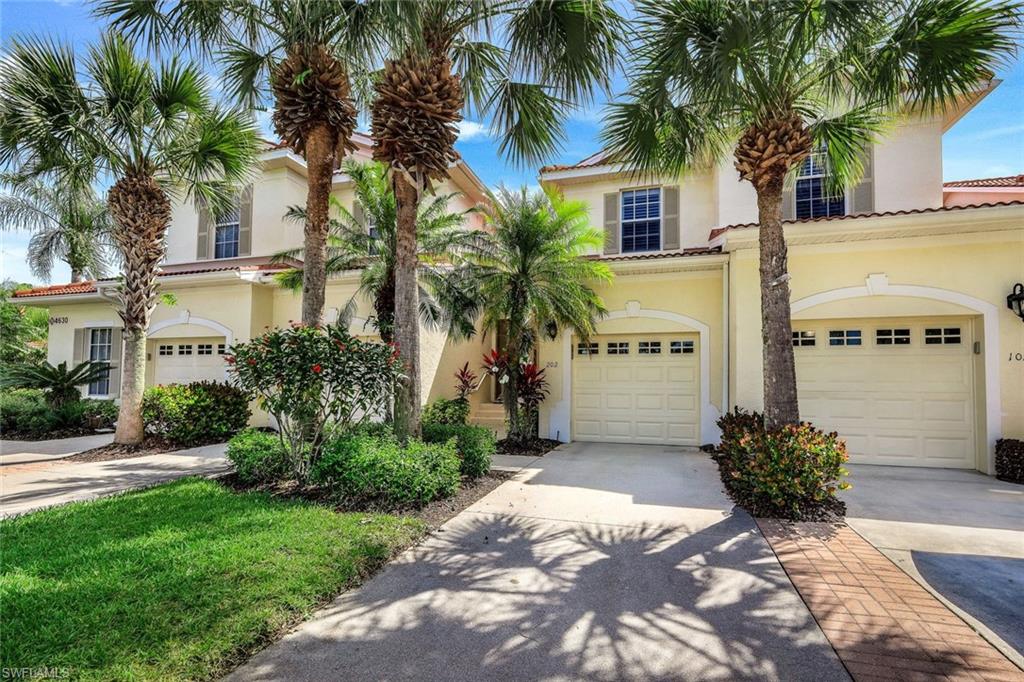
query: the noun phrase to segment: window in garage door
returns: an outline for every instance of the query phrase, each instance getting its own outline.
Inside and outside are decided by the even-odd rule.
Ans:
[[[698,335],[689,333],[659,334],[605,335],[591,338],[597,352],[573,355],[573,438],[577,440],[648,444],[699,445],[699,360]]]
[[[976,406],[970,318],[877,318],[873,319],[844,319],[794,322],[794,333],[808,331],[829,343],[794,347],[801,416],[826,430],[835,430],[847,441],[851,463],[975,468],[975,432]]]

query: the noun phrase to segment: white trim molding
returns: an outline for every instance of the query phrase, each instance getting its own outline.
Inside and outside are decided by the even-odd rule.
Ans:
[[[698,333],[700,350],[699,364],[700,368],[700,444],[719,442],[721,434],[716,422],[721,415],[720,410],[711,403],[710,378],[710,326],[696,319],[669,311],[642,308],[638,301],[628,301],[623,310],[612,311],[600,321],[639,318],[658,319],[680,324]],[[549,438],[569,442],[571,433],[572,399],[572,333],[564,333],[562,343],[562,364],[563,370],[561,399],[551,409],[549,423]]]
[[[976,312],[982,316],[984,333],[982,344],[985,372],[985,417],[988,446],[985,471],[992,474],[995,442],[1001,437],[1002,419],[999,362],[999,334],[998,309],[994,304],[956,291],[927,286],[892,284],[884,273],[868,274],[864,286],[847,287],[820,292],[795,301],[791,305],[791,315],[812,307],[827,303],[856,298],[878,296],[890,296],[911,297],[934,300],[955,304]]]
[[[150,335],[167,328],[177,325],[193,325],[210,329],[218,332],[225,337],[225,341],[228,346],[232,345],[234,340],[233,333],[230,328],[216,321],[192,316],[188,310],[184,310],[179,317],[165,320],[156,323],[152,323],[149,328],[148,333]]]

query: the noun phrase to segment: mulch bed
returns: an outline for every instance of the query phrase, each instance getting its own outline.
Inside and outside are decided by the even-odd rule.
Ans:
[[[139,445],[126,445],[110,444],[84,451],[63,459],[62,462],[95,462],[126,459],[164,453],[182,449],[181,446],[156,437],[148,437]]]
[[[513,476],[514,472],[493,471],[477,479],[462,479],[459,491],[452,497],[434,501],[421,508],[403,508],[387,507],[364,503],[356,504],[338,504],[323,489],[314,487],[303,488],[294,481],[279,482],[252,485],[242,482],[234,472],[217,479],[223,484],[238,492],[253,491],[266,492],[276,496],[335,506],[339,512],[357,512],[386,513],[417,518],[424,522],[430,529],[435,529],[484,496]]]
[[[43,434],[33,433],[22,433],[10,431],[3,432],[3,439],[8,440],[32,442],[55,440],[86,436],[97,435],[101,432],[91,428],[77,428],[75,429],[64,429],[47,432]]]
[[[497,453],[507,455],[542,456],[556,447],[561,444],[559,441],[540,438],[526,443],[514,442],[507,439],[502,439],[497,442]]]

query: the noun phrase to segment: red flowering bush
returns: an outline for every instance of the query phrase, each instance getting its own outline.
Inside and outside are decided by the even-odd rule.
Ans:
[[[399,375],[399,362],[393,348],[381,343],[360,341],[341,326],[315,327],[294,325],[288,328],[271,330],[248,342],[233,346],[228,359],[232,376],[240,387],[256,397],[261,407],[275,417],[282,440],[291,458],[294,477],[304,482],[321,449],[325,427],[346,429],[384,413]]]
[[[826,433],[807,423],[788,425],[776,430],[766,430],[762,415],[737,409],[721,418],[717,423],[722,431],[721,442],[715,455],[723,482],[736,502],[756,516],[813,520],[844,513],[844,505],[836,496],[837,491],[849,488],[849,484],[841,479],[849,473],[842,466],[847,460],[846,445],[835,432]]]

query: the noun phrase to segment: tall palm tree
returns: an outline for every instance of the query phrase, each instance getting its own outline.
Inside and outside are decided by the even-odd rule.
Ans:
[[[397,202],[398,232],[396,243],[396,343],[409,372],[399,391],[396,427],[401,436],[418,433],[420,420],[419,349],[415,226],[418,202],[434,183],[446,177],[456,158],[457,125],[465,109],[488,119],[501,139],[499,149],[517,163],[534,162],[555,150],[562,138],[562,125],[571,105],[589,101],[596,87],[607,88],[617,61],[617,41],[623,28],[620,19],[605,0],[501,0],[493,2],[474,0],[434,0],[418,3],[389,0],[386,4],[400,9],[391,13],[402,30],[392,41],[391,55],[376,82],[371,122],[375,159],[388,165]],[[503,37],[499,44],[490,40],[492,26],[500,26]]]
[[[360,287],[347,306],[346,314],[353,314],[358,295],[373,301],[376,327],[383,341],[394,341],[396,202],[385,166],[377,163],[358,163],[350,160],[343,163],[342,170],[353,182],[355,202],[359,208],[355,215],[332,196],[331,203],[337,217],[330,220],[330,234],[326,271],[328,276],[355,269],[360,269]],[[457,340],[471,337],[474,333],[478,306],[472,288],[466,286],[465,270],[452,264],[459,256],[480,241],[481,233],[465,229],[464,220],[469,211],[457,213],[449,212],[449,204],[454,195],[435,195],[419,207],[417,223],[417,255],[419,262],[419,318],[426,328],[444,330],[450,338]],[[277,274],[278,283],[288,288],[299,291],[303,284],[303,273],[300,267]],[[285,217],[300,222],[305,222],[305,211],[300,207],[290,207]],[[284,262],[299,255],[298,250],[280,253],[274,258]]]
[[[750,2],[746,0],[638,0],[627,101],[613,104],[606,120],[605,139],[611,155],[641,175],[675,175],[732,153],[740,178],[751,183],[756,191],[759,228],[765,419],[769,428],[799,421],[791,332],[787,253],[782,224],[782,199],[785,178],[817,149],[825,156],[833,191],[856,184],[864,170],[863,152],[896,116],[941,111],[989,80],[995,67],[1015,53],[1015,36],[1020,24],[1020,5],[996,0],[847,0],[832,2]]]
[[[207,84],[199,68],[173,59],[157,66],[136,56],[124,39],[108,33],[91,49],[80,72],[78,59],[70,47],[32,39],[14,41],[0,67],[0,160],[10,164],[19,176],[64,180],[74,178],[80,187],[102,176],[114,181],[107,194],[107,207],[113,222],[112,236],[121,253],[124,271],[118,294],[119,314],[123,322],[123,359],[119,418],[114,441],[128,445],[142,441],[141,399],[144,387],[146,334],[157,297],[156,273],[165,251],[165,235],[171,219],[171,199],[191,199],[216,212],[228,208],[237,197],[239,184],[250,179],[258,150],[258,140],[251,116],[212,105]]]
[[[0,230],[23,230],[32,232],[28,247],[28,263],[34,275],[49,281],[55,261],[64,261],[70,268],[72,282],[83,281],[86,276],[95,279],[106,276],[112,253],[112,222],[105,203],[97,196],[93,188],[62,187],[42,182],[36,178],[21,181],[14,177],[0,177],[0,182],[8,187],[8,191],[0,195]]]
[[[357,109],[353,97],[353,86],[367,88],[367,64],[373,61],[380,43],[380,4],[351,0],[152,0],[101,0],[96,13],[111,20],[112,27],[154,47],[196,48],[216,58],[222,67],[228,92],[248,107],[274,103],[273,126],[285,145],[306,160],[308,173],[304,253],[302,321],[311,325],[320,323],[324,307],[330,189],[334,170],[347,152],[354,149],[351,136],[356,124]]]
[[[509,426],[509,438],[524,440],[532,437],[533,424],[522,421],[517,390],[521,372],[541,338],[554,338],[565,329],[585,339],[594,334],[597,319],[606,313],[605,305],[593,288],[594,284],[611,281],[612,273],[606,264],[585,256],[600,248],[604,238],[602,232],[590,226],[586,203],[565,200],[554,192],[528,192],[525,188],[515,191],[501,188],[484,211],[486,223],[493,228],[493,235],[468,254],[473,280],[479,289],[484,329],[495,330],[501,322],[507,324],[506,346],[498,349],[508,361],[508,380],[502,387],[502,397]]]

